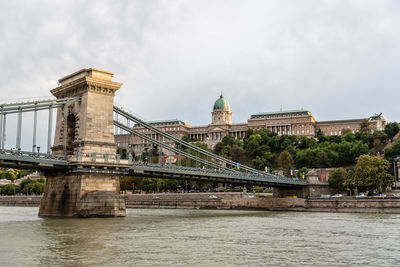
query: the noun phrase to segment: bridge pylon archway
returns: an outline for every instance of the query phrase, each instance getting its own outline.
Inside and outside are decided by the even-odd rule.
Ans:
[[[115,93],[123,84],[111,81],[113,73],[91,68],[78,71],[59,80],[59,86],[50,92],[58,99],[73,97],[80,97],[80,101],[68,103],[57,108],[56,126],[52,154],[68,155],[69,170],[48,174],[45,191],[41,203],[39,211],[39,216],[81,216],[85,217],[94,216],[125,216],[125,202],[119,194],[119,175],[108,172],[93,173],[87,170],[92,167],[109,169],[123,166],[116,157],[116,146],[114,138],[113,111]]]
[[[74,152],[77,153],[74,150],[74,145],[76,133],[76,117],[74,114],[70,114],[67,116],[66,131],[66,139],[65,144],[66,148],[65,148],[67,156],[68,155],[74,155]]]

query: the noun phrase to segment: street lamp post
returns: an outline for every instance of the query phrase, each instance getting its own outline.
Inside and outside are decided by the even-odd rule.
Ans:
[[[397,165],[396,162],[400,162],[400,154],[398,157],[394,159],[393,163],[394,173],[395,186],[395,190],[397,190],[397,186],[398,174],[396,166]]]

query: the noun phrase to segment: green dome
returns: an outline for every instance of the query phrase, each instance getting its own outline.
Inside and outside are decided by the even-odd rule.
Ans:
[[[213,108],[214,110],[219,109],[230,111],[230,106],[228,102],[223,96],[222,93],[220,97],[220,98],[216,100],[215,104],[214,102],[214,106]]]

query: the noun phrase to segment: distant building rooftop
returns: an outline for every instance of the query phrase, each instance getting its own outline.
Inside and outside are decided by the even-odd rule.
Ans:
[[[365,119],[349,119],[345,120],[338,120],[322,121],[317,121],[317,125],[324,124],[335,124],[352,123],[360,123]]]
[[[175,125],[181,125],[189,127],[191,126],[183,121],[176,119],[172,119],[170,120],[164,120],[150,121],[146,122],[154,126],[158,126]],[[135,124],[135,127],[140,127],[140,125],[139,124]]]
[[[298,116],[311,115],[311,112],[306,110],[288,110],[284,111],[266,112],[261,112],[251,115],[250,119],[264,118],[283,117],[289,117]]]

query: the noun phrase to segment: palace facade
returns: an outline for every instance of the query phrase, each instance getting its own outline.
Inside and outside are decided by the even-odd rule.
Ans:
[[[153,126],[178,138],[189,135],[191,139],[206,143],[211,150],[216,144],[221,141],[223,137],[229,134],[235,138],[242,140],[245,136],[247,129],[259,129],[266,128],[280,135],[290,135],[314,137],[319,129],[327,136],[334,135],[341,135],[344,129],[348,129],[354,133],[358,131],[362,122],[367,119],[370,125],[372,130],[383,130],[386,122],[381,113],[367,118],[363,118],[348,120],[317,121],[310,111],[302,110],[292,110],[258,113],[251,115],[246,123],[232,124],[232,113],[229,102],[221,95],[215,102],[211,113],[212,119],[210,124],[202,126],[193,126],[180,120],[169,120],[148,122]],[[115,135],[116,142],[119,147],[127,148],[131,147],[136,156],[151,148],[151,144],[143,139],[133,135],[125,134]],[[134,125],[133,129],[139,132],[150,136],[166,143],[170,142],[162,138],[157,136],[152,132],[138,125]],[[168,154],[166,150],[162,152]]]

